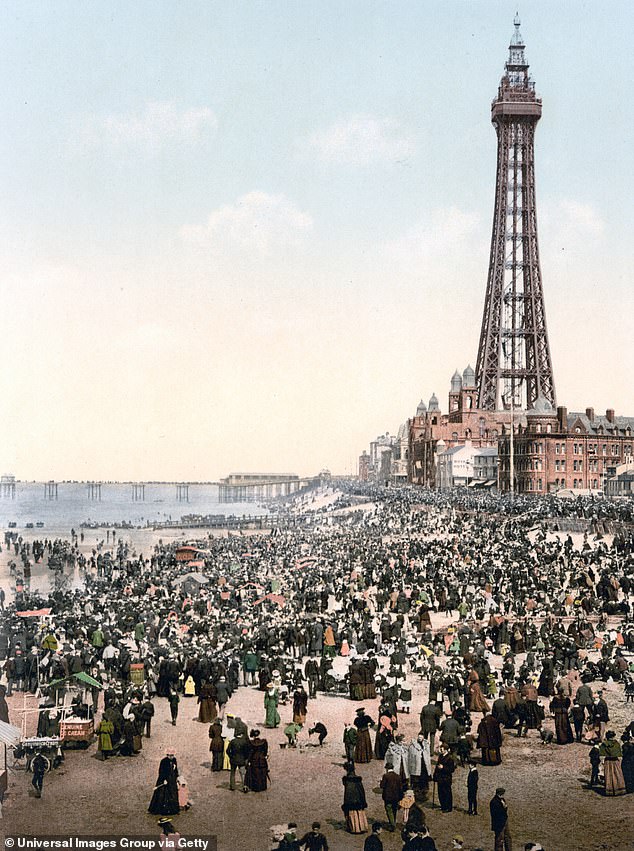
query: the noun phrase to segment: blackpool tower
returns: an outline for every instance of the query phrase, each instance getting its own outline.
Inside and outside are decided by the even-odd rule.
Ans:
[[[496,189],[488,277],[476,372],[479,408],[487,410],[530,409],[540,397],[555,408],[556,397],[546,323],[538,245],[535,188],[534,145],[535,127],[541,116],[542,106],[529,76],[519,19],[516,15],[514,32],[509,49],[509,55],[496,97],[492,104],[492,119],[498,138]]]

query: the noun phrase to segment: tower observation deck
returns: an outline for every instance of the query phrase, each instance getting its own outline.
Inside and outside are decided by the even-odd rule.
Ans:
[[[478,407],[486,410],[529,409],[540,396],[555,408],[556,396],[547,331],[538,245],[535,184],[534,145],[535,127],[542,114],[542,101],[536,96],[534,84],[529,75],[518,16],[514,21],[515,30],[509,48],[509,55],[496,97],[492,103],[491,117],[498,139],[495,200],[488,276],[476,371],[476,382],[478,389]]]

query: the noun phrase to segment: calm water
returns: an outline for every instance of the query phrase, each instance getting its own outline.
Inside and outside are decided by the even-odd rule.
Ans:
[[[15,498],[0,495],[0,528],[6,528],[9,522],[15,522],[18,528],[22,528],[28,523],[44,523],[44,527],[77,526],[83,522],[100,522],[112,524],[125,522],[140,525],[171,520],[180,520],[183,515],[192,514],[207,515],[214,514],[237,515],[266,513],[264,508],[252,503],[221,504],[218,500],[218,487],[214,485],[189,485],[189,501],[182,501],[177,498],[176,484],[145,484],[145,501],[133,500],[133,484],[101,484],[101,499],[91,499],[87,483],[58,483],[58,500],[46,499],[44,483],[16,482]]]

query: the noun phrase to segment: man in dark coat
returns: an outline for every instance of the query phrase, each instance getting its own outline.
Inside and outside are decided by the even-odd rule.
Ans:
[[[452,776],[455,769],[455,763],[450,753],[442,746],[433,776],[433,780],[437,783],[439,801],[442,813],[451,812],[453,808],[452,781]]]
[[[440,726],[441,714],[441,706],[432,700],[422,708],[420,715],[420,722],[421,726],[420,731],[424,738],[428,739],[430,744],[430,755],[434,754],[435,735]]]
[[[43,780],[46,772],[50,766],[49,760],[40,753],[37,753],[33,760],[31,762],[31,768],[33,775],[31,782],[35,790],[36,797],[40,798],[42,794]]]
[[[511,851],[511,836],[508,823],[508,807],[504,798],[505,790],[503,787],[497,787],[495,795],[490,802],[491,829],[495,835],[494,851]]]
[[[477,798],[479,775],[477,767],[474,762],[471,762],[469,766],[469,772],[467,776],[467,784],[469,815],[477,815]]]
[[[155,815],[177,815],[180,810],[178,799],[178,770],[176,758],[173,750],[169,749],[159,765],[158,778],[149,807],[148,812]]]
[[[404,788],[400,775],[395,772],[393,764],[388,762],[386,765],[386,770],[380,782],[380,787],[382,790],[382,796],[389,825],[388,829],[393,832],[395,829],[398,805],[403,796]]]
[[[240,735],[236,734],[227,747],[227,752],[230,762],[230,779],[229,783],[231,792],[235,790],[235,776],[237,771],[240,777],[243,791],[247,792],[246,781],[246,766],[250,752],[250,743],[246,733],[246,726],[244,731],[240,730]]]
[[[317,690],[319,683],[319,665],[315,659],[312,658],[307,660],[305,666],[304,673],[309,685],[309,694],[311,698],[315,698],[317,694]]]
[[[591,687],[587,684],[583,682],[578,688],[576,692],[575,699],[578,704],[588,715],[588,719],[591,720],[592,716],[593,694]]]

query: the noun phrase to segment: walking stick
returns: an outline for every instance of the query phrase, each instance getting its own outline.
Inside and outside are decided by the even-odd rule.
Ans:
[[[432,809],[435,809],[435,799],[436,787],[436,783],[433,779],[432,782]]]

